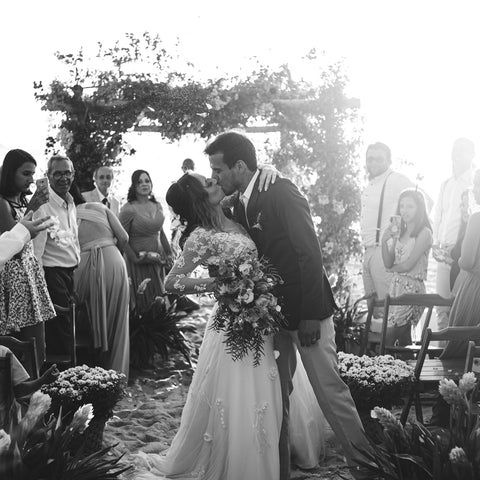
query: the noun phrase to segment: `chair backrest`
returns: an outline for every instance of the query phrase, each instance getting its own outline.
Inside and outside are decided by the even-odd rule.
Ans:
[[[11,336],[0,336],[0,344],[8,347],[21,362],[33,380],[39,378],[39,370],[37,362],[36,343],[33,337],[28,340],[23,341]]]
[[[469,342],[466,360],[465,365],[465,372],[473,372],[478,377],[480,377],[480,346],[476,345],[475,341],[469,341]]]
[[[12,353],[8,352],[5,356],[0,357],[0,428],[5,429],[10,425],[10,411],[15,397],[13,387],[12,364]]]
[[[424,337],[429,326],[434,307],[439,306],[447,307],[452,305],[454,298],[446,298],[436,294],[406,294],[396,297],[392,297],[387,293],[384,303],[384,315],[382,325],[380,347],[380,353],[382,356],[385,352],[386,335],[388,324],[388,318],[390,306],[419,306],[427,308],[427,314],[422,329],[421,340],[423,341]]]
[[[371,299],[367,299],[368,308],[366,320],[364,329],[362,333],[362,337],[361,342],[359,355],[361,356],[365,354],[367,350],[368,344],[368,336],[371,328],[372,320],[375,308],[383,307],[384,303],[384,300],[380,300],[376,298]]]

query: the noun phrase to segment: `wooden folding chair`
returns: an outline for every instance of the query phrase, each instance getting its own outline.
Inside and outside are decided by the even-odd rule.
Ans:
[[[437,294],[406,294],[396,297],[392,297],[387,293],[384,304],[384,315],[382,325],[379,353],[381,355],[386,353],[397,354],[403,353],[416,354],[420,351],[422,341],[429,326],[434,307],[439,306],[450,307],[453,303],[454,298],[445,298]],[[427,311],[420,338],[420,342],[405,346],[386,346],[386,338],[390,306],[416,306],[425,307]],[[443,349],[439,347],[429,347],[429,354],[439,355]]]
[[[405,425],[412,403],[415,402],[416,419],[423,424],[423,417],[420,398],[420,395],[426,386],[436,387],[441,379],[446,378],[458,379],[464,373],[466,362],[466,358],[430,359],[426,359],[429,345],[431,341],[462,341],[469,340],[480,341],[480,327],[460,327],[451,327],[435,332],[428,328],[422,342],[421,348],[419,352],[416,360],[407,361],[408,364],[414,367],[414,377],[407,400],[402,412],[400,422]]]
[[[56,364],[60,369],[62,365],[66,368],[77,366],[77,349],[82,348],[90,348],[91,344],[91,338],[88,333],[86,333],[84,328],[79,335],[78,328],[78,319],[77,317],[79,309],[78,305],[73,300],[68,307],[65,307],[54,304],[54,306],[56,313],[68,314],[70,319],[70,340],[67,354],[46,354],[46,361],[47,365]]]
[[[380,333],[370,331],[372,324],[372,320],[375,308],[379,308],[384,306],[384,299],[380,300],[375,298],[368,302],[368,310],[365,325],[362,334],[359,356],[367,354],[372,350],[368,347],[376,348],[374,347],[380,343]]]
[[[480,382],[480,345],[476,345],[475,341],[470,341],[468,348],[464,372],[473,372],[477,378],[477,382]],[[472,410],[472,414],[479,416],[480,414],[480,398],[477,396],[476,402],[473,406]]]
[[[34,337],[24,341],[11,336],[0,336],[0,345],[8,347],[19,360],[27,371],[32,379],[36,379],[39,378],[39,368],[37,363],[36,342]]]
[[[0,428],[7,429],[11,422],[11,410],[15,397],[13,387],[12,364],[12,353],[8,352],[5,357],[0,357],[0,402],[2,405],[2,409],[0,409]]]

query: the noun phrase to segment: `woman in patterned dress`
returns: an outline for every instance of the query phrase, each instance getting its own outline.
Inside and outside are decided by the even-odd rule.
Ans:
[[[401,218],[401,224],[400,231],[395,232],[392,224],[388,227],[382,239],[382,256],[387,271],[393,272],[389,294],[394,298],[403,294],[421,294],[426,292],[425,283],[427,275],[428,257],[432,242],[432,230],[426,209],[425,200],[421,192],[414,189],[409,189],[402,192],[398,202],[397,213]],[[394,345],[397,341],[399,346],[411,344],[411,327],[417,324],[423,312],[423,307],[406,305],[408,306],[392,306],[388,320],[386,345]]]
[[[25,244],[23,250],[5,264],[5,268],[0,274],[0,335],[12,335],[24,340],[34,337],[36,341],[37,357],[39,368],[45,360],[45,345],[44,322],[55,317],[55,310],[49,296],[43,272],[34,254],[32,242]],[[36,169],[36,161],[31,155],[19,148],[8,152],[4,159],[0,181],[0,234],[10,229],[30,210],[35,210],[48,200],[48,186],[37,190],[28,203],[26,198]]]
[[[128,202],[120,209],[119,220],[130,237],[125,249],[127,269],[131,283],[131,298],[132,306],[137,303],[136,307],[141,311],[145,310],[156,297],[165,294],[164,286],[165,268],[172,264],[172,250],[162,227],[165,219],[161,205],[155,198],[152,192],[152,183],[149,173],[143,170],[136,170],[131,177],[132,182],[127,195]],[[148,278],[149,282],[143,295],[136,295],[139,285]]]

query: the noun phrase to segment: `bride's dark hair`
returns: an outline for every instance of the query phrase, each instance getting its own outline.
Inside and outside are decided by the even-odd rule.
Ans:
[[[181,249],[190,234],[199,226],[210,229],[216,229],[220,227],[217,211],[214,206],[210,203],[208,193],[198,178],[187,173],[170,186],[166,194],[166,201],[175,214],[179,215],[181,223],[186,225],[179,242]]]

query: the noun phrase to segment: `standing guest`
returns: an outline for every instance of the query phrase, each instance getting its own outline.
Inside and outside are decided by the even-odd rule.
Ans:
[[[29,241],[19,253],[6,263],[0,275],[0,335],[13,335],[23,340],[34,337],[36,342],[38,364],[42,365],[45,360],[45,322],[56,316],[47,288],[41,267],[34,253],[33,244]],[[0,184],[0,233],[6,232],[15,226],[22,218],[27,211],[36,210],[40,205],[48,200],[48,191],[46,186],[36,192],[29,203],[26,198],[35,173],[36,161],[28,152],[18,149],[8,151],[4,159]]]
[[[173,262],[172,250],[162,227],[165,219],[161,205],[155,198],[152,192],[152,183],[149,173],[144,170],[136,170],[132,175],[127,197],[127,203],[120,209],[119,220],[129,236],[129,240],[125,247],[126,259],[128,273],[131,280],[131,301],[142,311],[146,309],[156,297],[165,294],[164,283],[165,269],[170,267]],[[136,295],[139,285],[149,278],[149,282],[143,295]]]
[[[96,202],[85,203],[83,197],[72,195],[77,205],[78,235],[81,252],[81,260],[74,276],[76,290],[79,300],[86,304],[92,329],[93,347],[100,350],[99,364],[106,369],[112,369],[125,374],[128,381],[129,367],[129,289],[126,265],[121,252],[128,241],[128,236],[115,215],[107,207]]]
[[[426,209],[425,200],[422,193],[417,190],[410,189],[402,192],[398,202],[397,215],[401,218],[400,230],[393,223],[387,228],[382,238],[382,256],[387,271],[393,273],[389,293],[393,298],[404,294],[422,294],[426,293],[425,282],[427,276],[428,258],[432,242],[432,230]],[[423,307],[407,305],[408,306],[392,306],[388,320],[386,340],[386,345],[394,345],[397,341],[399,346],[411,345],[411,327],[417,324],[423,312]]]
[[[395,213],[400,194],[403,190],[416,186],[404,175],[391,169],[391,152],[389,147],[382,143],[378,142],[368,146],[366,153],[366,166],[369,182],[361,196],[361,217],[360,222],[362,242],[364,247],[363,270],[363,281],[365,294],[371,298],[383,299],[389,291],[392,279],[392,273],[386,271],[382,256],[381,239],[389,224],[391,216]],[[382,315],[381,308],[374,312],[377,317]]]
[[[96,187],[93,190],[85,192],[82,194],[86,202],[98,202],[102,203],[114,213],[114,215],[118,217],[119,213],[120,205],[119,201],[110,193],[110,188],[114,178],[114,172],[112,167],[108,166],[101,166],[94,170],[93,180]]]
[[[465,138],[459,138],[454,142],[451,155],[452,163],[452,176],[445,180],[441,185],[435,212],[433,228],[433,256],[437,261],[436,292],[443,297],[451,297],[450,277],[451,267],[451,251],[457,240],[462,219],[462,194],[471,187],[474,175],[473,160],[475,153],[474,143],[470,140]],[[437,323],[439,329],[444,328],[448,325],[449,307],[437,307]]]
[[[53,303],[63,307],[68,308],[74,298],[74,287],[73,274],[80,261],[80,250],[78,240],[76,209],[73,199],[69,192],[74,178],[74,165],[68,157],[56,155],[50,158],[47,164],[47,174],[49,182],[49,201],[40,207],[35,214],[35,218],[49,215],[55,219],[56,224],[47,231],[41,232],[34,240],[35,255],[42,263],[49,293]],[[45,328],[47,353],[56,354],[66,354],[70,352],[71,336],[71,317],[67,314],[59,313],[56,318],[49,321]]]
[[[480,324],[480,212],[477,211],[471,215],[468,221],[461,249],[461,255],[458,263],[461,270],[458,276],[453,289],[453,293],[455,297],[449,316],[448,326],[474,326]],[[465,356],[467,350],[468,342],[457,342],[449,341],[442,354],[442,358],[456,358]],[[476,203],[480,206],[480,169],[474,174],[473,191]]]
[[[186,158],[183,162],[181,168],[184,173],[190,173],[194,171],[195,169],[195,165],[193,160],[189,158]]]

